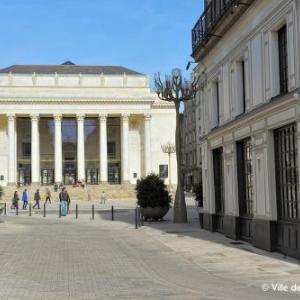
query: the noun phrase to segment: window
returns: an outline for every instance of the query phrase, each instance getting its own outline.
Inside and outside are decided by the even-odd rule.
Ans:
[[[246,91],[245,93],[246,88],[245,73],[245,63],[243,59],[240,63],[241,67],[241,80],[242,88],[241,86],[242,90],[242,113],[245,113],[246,111]]]
[[[31,143],[22,143],[22,153],[23,157],[30,156],[31,156]]]
[[[213,105],[213,127],[218,126],[220,123],[220,101],[219,96],[220,98],[219,89],[219,82],[218,80],[214,82],[213,83],[212,89]]]
[[[299,187],[298,182],[298,166],[297,147],[296,124],[292,124],[278,129],[274,131],[275,151],[276,182],[277,206],[279,220],[296,221],[299,219],[299,208],[298,191]]]
[[[159,165],[159,177],[162,178],[168,178],[168,165]]]
[[[107,145],[107,149],[108,157],[111,158],[115,158],[116,156],[116,143],[114,142],[108,142]]]
[[[252,156],[251,137],[246,139],[238,142],[237,145],[237,156],[238,184],[239,206],[240,216],[253,217],[253,189],[252,185],[253,181],[252,168]]]
[[[285,24],[278,32],[278,41],[279,61],[279,70],[280,90],[280,94],[283,94],[288,92],[288,70],[287,49],[287,28]]]

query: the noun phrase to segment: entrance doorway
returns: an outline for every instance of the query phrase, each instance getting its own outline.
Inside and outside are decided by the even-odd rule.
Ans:
[[[54,184],[54,170],[52,169],[42,169],[41,172],[41,184],[44,185],[50,185]]]
[[[94,185],[98,184],[98,168],[87,168],[86,171],[86,183],[89,184]]]
[[[21,185],[30,185],[31,183],[31,165],[22,165],[22,166],[18,168],[18,183]]]
[[[298,166],[297,133],[296,124],[294,123],[287,126],[285,126],[274,131],[275,158],[276,176],[277,213],[278,217],[277,225],[276,244],[277,250],[289,256],[299,258],[299,198],[298,194],[299,190],[298,179]]]
[[[213,157],[214,179],[215,196],[216,218],[216,231],[221,232],[219,233],[224,233],[224,214],[225,210],[224,195],[224,186],[223,165],[223,151],[222,147],[217,149],[213,150]]]
[[[76,183],[77,181],[77,170],[75,166],[75,163],[65,163],[64,165],[63,176],[64,184],[67,185],[72,185]]]
[[[120,184],[121,182],[120,170],[120,166],[119,163],[109,163],[108,166],[108,182],[114,184]]]

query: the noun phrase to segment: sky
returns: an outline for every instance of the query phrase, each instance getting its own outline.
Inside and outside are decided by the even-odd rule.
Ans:
[[[188,61],[191,60],[191,30],[203,11],[203,0],[197,0],[0,0],[0,26],[1,30],[0,47],[0,68],[16,64],[60,64],[68,60],[78,64],[121,65],[153,77],[153,74],[159,71],[162,75],[171,72],[172,68],[178,67],[184,70]]]

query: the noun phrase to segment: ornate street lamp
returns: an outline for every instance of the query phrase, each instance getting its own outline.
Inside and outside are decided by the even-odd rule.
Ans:
[[[169,170],[168,174],[169,178],[169,185],[168,183],[169,187],[168,186],[169,190],[170,193],[171,189],[171,154],[176,152],[176,150],[175,145],[170,142],[167,143],[163,145],[161,145],[161,148],[164,153],[168,154],[169,160]]]
[[[191,82],[183,79],[182,74],[180,69],[176,68],[172,70],[172,76],[167,76],[164,83],[161,81],[160,74],[155,74],[155,80],[156,92],[158,96],[161,100],[170,102],[174,102],[176,110],[176,137],[175,135],[176,143],[177,169],[177,188],[175,197],[174,208],[174,223],[187,223],[187,215],[184,191],[183,187],[184,181],[182,170],[182,166],[181,139],[181,132],[180,115],[179,111],[181,102],[183,102],[194,99],[196,95],[198,86],[198,77],[193,78]]]

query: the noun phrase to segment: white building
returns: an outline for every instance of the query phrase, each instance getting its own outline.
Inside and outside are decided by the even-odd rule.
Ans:
[[[198,64],[195,71],[200,77],[200,89],[198,97],[202,114],[198,125],[201,129],[201,143],[204,204],[202,218],[204,229],[221,232],[234,239],[241,239],[251,242],[257,247],[271,251],[278,251],[300,259],[300,212],[299,177],[298,170],[300,154],[300,102],[293,96],[300,86],[300,0],[248,0],[238,1],[230,0],[222,1],[212,0],[207,2],[205,11],[193,29],[193,56]]]
[[[147,76],[125,68],[116,66],[95,66],[75,65],[69,61],[61,65],[16,65],[0,70],[0,186],[14,185],[18,182],[22,184],[49,185],[56,183],[72,184],[81,180],[88,184],[111,183],[127,183],[135,184],[137,179],[151,172],[159,173],[160,169],[165,171],[168,164],[168,156],[162,152],[161,145],[169,141],[174,143],[175,135],[175,110],[172,104],[161,101],[150,90]],[[176,184],[176,158],[172,156],[172,184]]]

